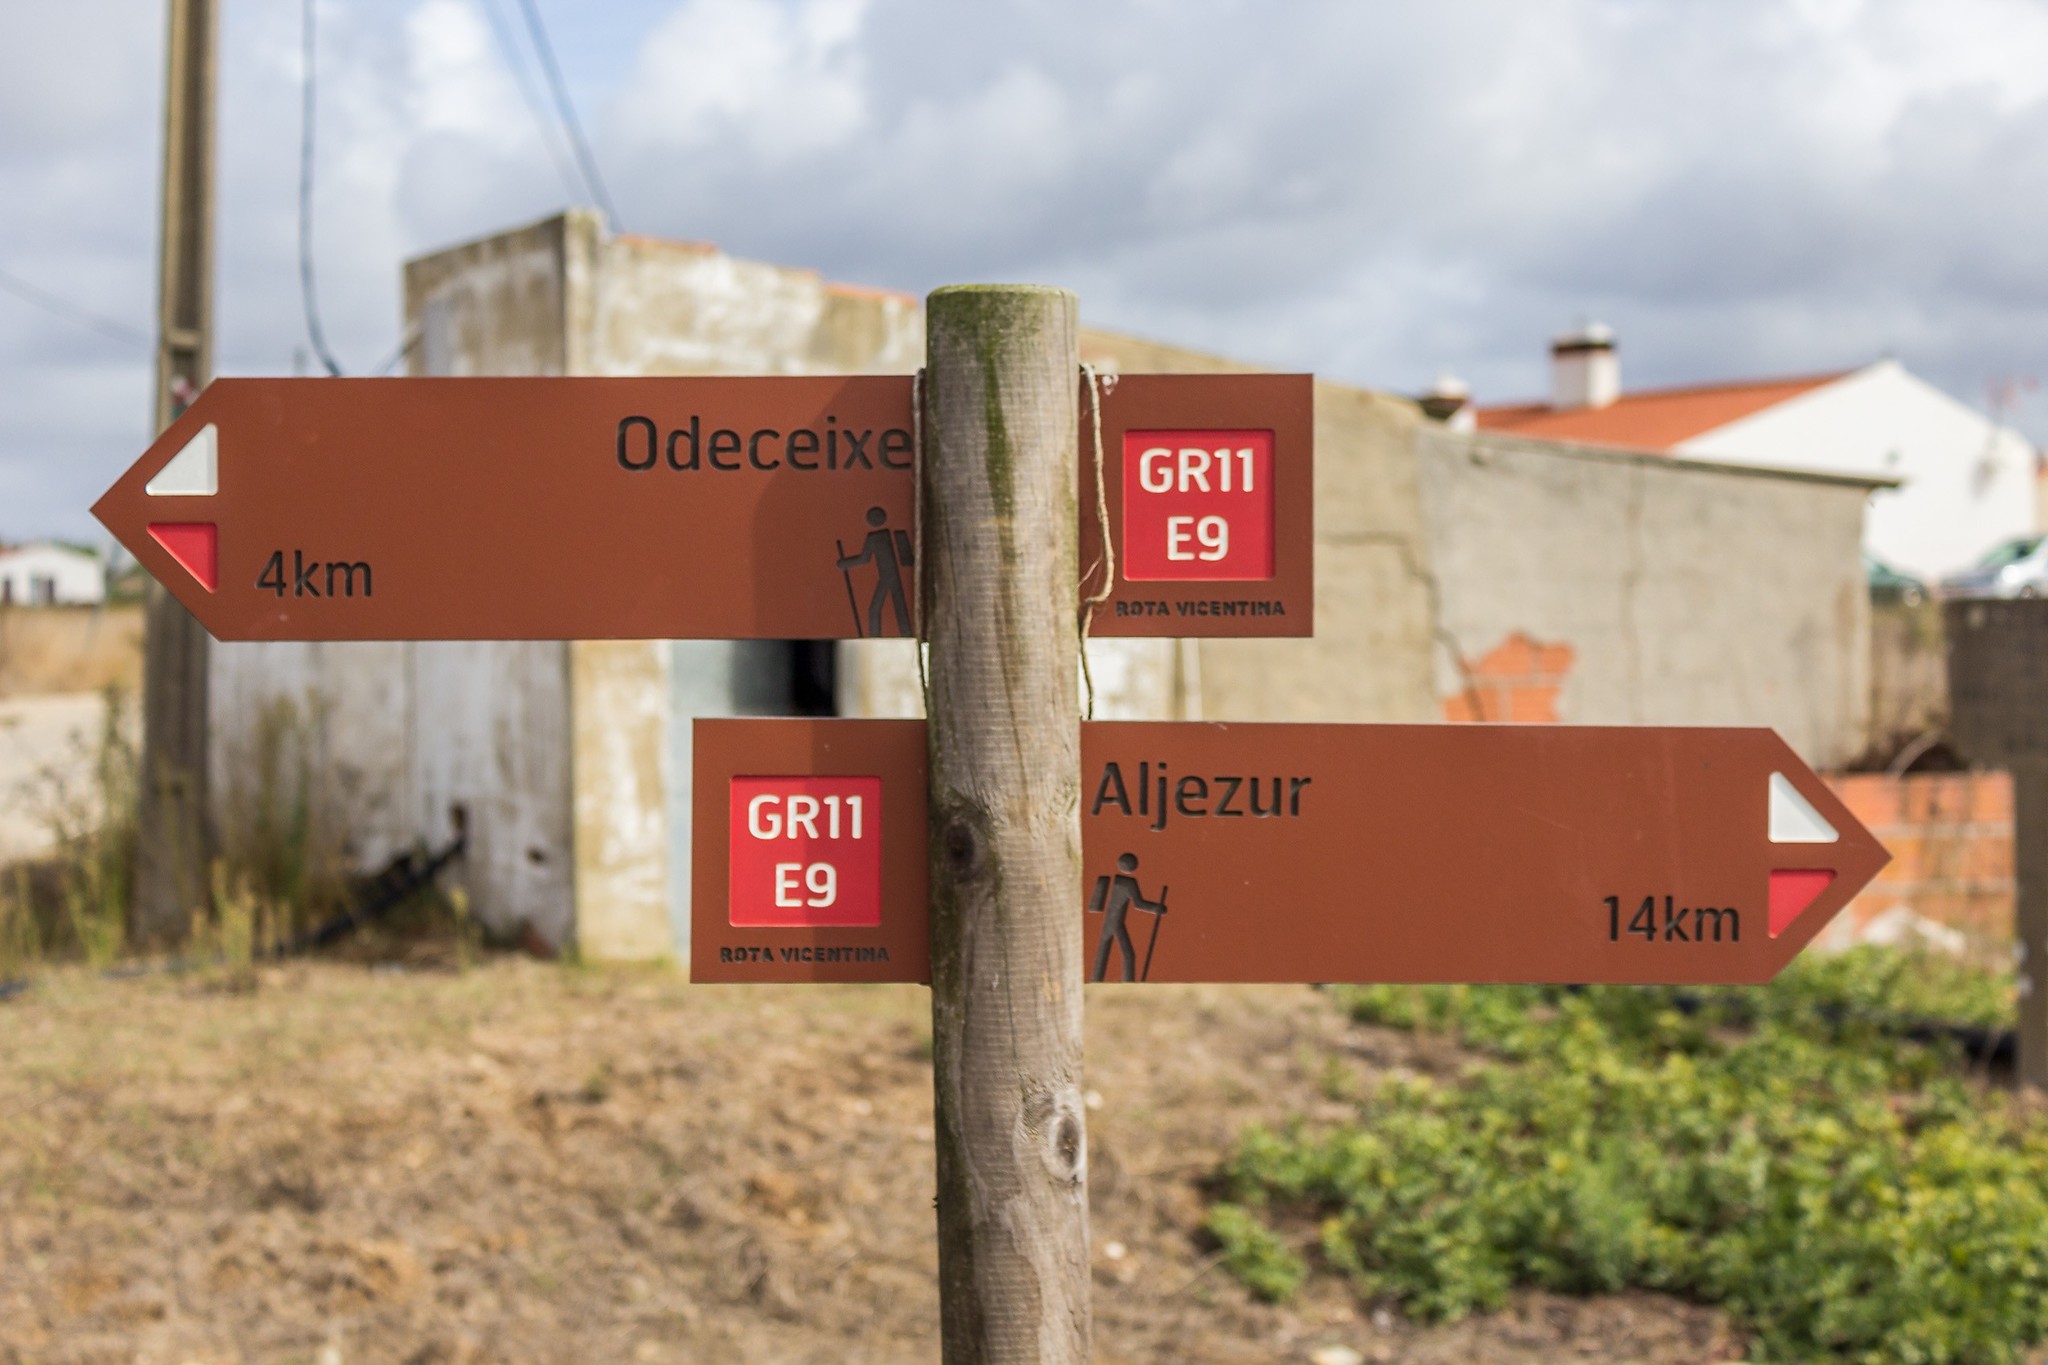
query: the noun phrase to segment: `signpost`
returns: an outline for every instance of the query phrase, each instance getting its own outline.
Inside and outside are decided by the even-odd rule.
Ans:
[[[1079,371],[1074,298],[1059,290],[978,286],[937,291],[927,305],[929,368],[921,390],[909,376],[588,379],[223,380],[209,387],[93,508],[124,545],[220,640],[923,637],[930,646],[929,721],[697,721],[691,966],[694,980],[931,982],[943,1350],[948,1362],[1079,1362],[1089,1357],[1085,1112],[1079,1097],[1082,981],[1338,981],[1761,982],[1782,969],[1888,856],[1768,730],[1078,723],[1077,636],[1308,636],[1313,630],[1313,399],[1307,375],[1097,376]]]
[[[1081,873],[1067,910],[1091,982],[1345,982],[1758,983],[1772,979],[1889,860],[1886,852],[1776,734],[1762,729],[1098,722],[1081,726]],[[925,980],[924,746],[918,721],[708,719],[696,721],[692,978],[703,982]],[[728,875],[748,835],[719,814],[758,773],[866,778],[878,793],[866,833],[884,853],[881,878],[858,893],[881,913],[854,925],[826,908],[767,927],[761,882]]]
[[[2022,1083],[2048,1090],[2048,958],[2048,689],[2048,600],[1952,600],[1944,609],[1952,733],[1957,745],[1972,762],[2008,769],[2013,783],[2016,925],[2019,953],[2018,1071]]]
[[[842,639],[917,633],[911,376],[717,378],[223,379],[211,384],[92,510],[126,548],[220,640],[739,638]],[[1075,397],[1101,406],[1108,514],[1123,570],[1090,624],[1098,636],[1305,636],[1312,633],[1312,397],[1308,376],[1129,375]],[[1083,544],[1078,569],[1100,582],[1099,516],[1092,501],[1075,509]],[[1094,490],[1092,439],[1078,446],[1082,487]]]

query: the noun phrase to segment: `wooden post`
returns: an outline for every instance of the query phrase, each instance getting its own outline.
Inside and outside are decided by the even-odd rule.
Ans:
[[[2036,761],[2013,764],[2016,926],[2020,955],[2021,992],[2018,1007],[2017,1068],[2020,1084],[2048,1091],[2048,767]]]
[[[138,789],[138,833],[133,930],[140,939],[162,941],[180,936],[207,883],[208,660],[210,637],[184,607],[152,580],[144,590],[143,739]],[[170,0],[160,250],[156,423],[159,431],[183,411],[210,378],[217,18],[215,0]]]
[[[2016,929],[2019,985],[2017,1078],[2022,1085],[2048,1090],[2048,700],[2040,681],[2048,672],[2048,599],[1951,599],[1943,609],[1952,741],[1975,766],[2007,769],[2012,780]]]
[[[1077,616],[1077,304],[1072,294],[1051,288],[957,286],[929,296],[921,580],[929,665],[931,945],[937,1187],[943,1358],[949,1365],[1007,1362],[1082,1365],[1091,1355],[1082,1035],[1081,941],[1075,923],[1079,890]]]

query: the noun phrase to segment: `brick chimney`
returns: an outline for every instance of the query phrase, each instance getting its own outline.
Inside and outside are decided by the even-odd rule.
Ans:
[[[1621,390],[1618,358],[1613,330],[1603,323],[1591,322],[1552,340],[1552,406],[1559,410],[1606,407],[1618,400]]]

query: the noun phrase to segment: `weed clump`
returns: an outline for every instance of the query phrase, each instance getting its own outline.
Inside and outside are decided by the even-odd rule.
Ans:
[[[2011,1018],[2010,984],[1948,963],[1886,950],[1862,949],[1800,964],[1771,988],[1689,994],[1636,988],[1374,987],[1344,990],[1339,998],[1362,1021],[1449,1033],[1491,1057],[1455,1081],[1394,1080],[1361,1103],[1356,1121],[1323,1130],[1253,1128],[1222,1169],[1208,1225],[1231,1269],[1258,1295],[1281,1299],[1312,1268],[1348,1277],[1360,1293],[1429,1320],[1499,1308],[1517,1284],[1579,1294],[1642,1287],[1721,1304],[1752,1333],[1759,1358],[1922,1362],[2009,1361],[2048,1332],[2048,1130],[1959,1073],[1952,1047],[1902,1036],[1899,1016],[1985,1023]]]

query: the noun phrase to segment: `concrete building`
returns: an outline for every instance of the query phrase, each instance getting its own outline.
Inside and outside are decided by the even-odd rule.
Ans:
[[[96,553],[45,540],[0,552],[0,605],[98,605],[107,599],[106,561]]]
[[[790,709],[819,689],[816,649],[773,643],[595,641],[226,645],[212,652],[216,785],[228,810],[265,720],[284,706],[309,726],[340,836],[353,860],[374,865],[416,840],[443,841],[460,807],[470,839],[459,873],[481,920],[497,934],[605,958],[648,959],[670,954],[687,919],[689,726],[670,717]],[[471,375],[902,372],[918,366],[923,340],[918,302],[905,296],[830,286],[811,273],[739,261],[709,248],[604,234],[596,215],[580,211],[409,262],[403,279],[414,374]]]
[[[1886,563],[1929,581],[1968,566],[2001,541],[2037,528],[2037,456],[2028,440],[1914,376],[1893,358],[1837,374],[1626,392],[1613,333],[1596,323],[1552,342],[1553,391],[1548,402],[1478,407],[1475,424],[1484,431],[1778,469],[1800,469],[1897,482],[1874,496],[1866,525],[1866,548]]]
[[[1857,694],[1869,627],[1856,548],[1871,478],[1762,471],[1453,430],[1402,399],[1323,381],[1316,384],[1316,639],[1259,641],[1100,640],[1089,643],[1100,717],[1419,721],[1508,715],[1532,687],[1555,718],[1597,722],[1686,721],[1774,724],[1813,763],[1838,764],[1860,748],[1868,697]],[[910,716],[919,705],[912,645],[894,640],[824,646],[787,642],[643,642],[236,645],[213,652],[217,791],[231,792],[265,714],[289,705],[315,733],[309,745],[356,859],[369,864],[416,840],[445,838],[452,808],[465,811],[472,843],[461,874],[486,925],[603,959],[687,955],[691,717],[755,711]],[[418,336],[412,371],[437,374],[610,374],[908,372],[922,363],[922,316],[916,298],[828,284],[810,272],[739,260],[707,247],[605,234],[594,215],[574,213],[412,261],[405,269],[406,316]],[[1083,358],[1107,371],[1226,371],[1258,367],[1092,330],[1082,333]]]
[[[1871,705],[1870,608],[1858,551],[1866,502],[1879,483],[1867,477],[1786,471],[1438,428],[1421,432],[1416,455],[1433,573],[1438,581],[1436,687],[1444,719],[1632,724],[1769,724],[1813,765],[1840,768],[1867,747]]]

